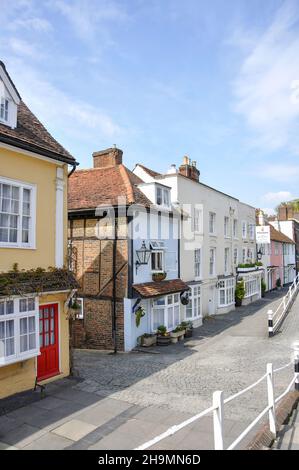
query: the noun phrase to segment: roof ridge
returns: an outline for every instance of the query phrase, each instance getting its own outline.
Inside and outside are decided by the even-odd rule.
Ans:
[[[135,202],[133,187],[132,183],[127,172],[127,168],[122,164],[119,164],[118,167],[120,173],[124,182],[125,186],[128,191],[127,196],[128,202],[133,203]]]

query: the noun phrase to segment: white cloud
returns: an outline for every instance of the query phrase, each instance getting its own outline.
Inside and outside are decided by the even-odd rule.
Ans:
[[[62,129],[64,133],[71,137],[82,141],[95,142],[101,138],[113,138],[122,134],[123,130],[109,115],[97,107],[82,100],[69,95],[54,86],[51,82],[46,80],[22,60],[12,60],[9,64],[8,69],[10,74],[14,79],[17,87],[23,99],[42,122],[47,125],[52,129]]]
[[[49,7],[54,9],[61,13],[69,22],[72,26],[74,31],[81,39],[90,40],[101,37],[108,33],[104,29],[105,22],[110,21],[122,21],[128,19],[128,17],[124,9],[120,4],[110,0],[75,0],[70,3],[64,0],[51,0],[48,4]],[[105,40],[109,40],[107,36]]]
[[[252,34],[249,46],[250,50],[244,59],[238,75],[233,85],[233,90],[236,98],[235,111],[243,115],[249,126],[255,133],[253,144],[268,150],[274,150],[286,147],[294,153],[299,153],[299,128],[298,124],[299,112],[299,102],[291,98],[295,91],[291,89],[295,81],[299,79],[299,39],[298,32],[294,27],[299,20],[299,12],[298,3],[292,1],[284,3],[277,12],[272,22],[265,32],[254,40]]]
[[[12,37],[8,39],[8,44],[13,54],[15,54],[21,56],[27,56],[34,59],[37,59],[43,56],[41,53],[35,45],[26,41],[22,39],[19,39],[15,37]]]
[[[264,195],[263,198],[265,201],[273,203],[273,204],[278,203],[289,200],[293,198],[292,194],[288,191],[280,191],[276,192],[269,192]]]
[[[281,164],[267,164],[260,167],[258,175],[262,178],[266,178],[271,179],[278,182],[288,183],[298,179],[299,175],[299,165],[288,165],[283,163]],[[256,176],[256,171],[255,174]]]
[[[17,18],[8,24],[7,28],[10,30],[15,31],[22,29],[24,29],[30,31],[43,32],[47,32],[52,30],[52,26],[50,22],[47,20],[43,18],[35,17],[31,17],[29,18]]]
[[[265,214],[270,215],[274,215],[276,214],[275,209],[271,208],[261,208]]]

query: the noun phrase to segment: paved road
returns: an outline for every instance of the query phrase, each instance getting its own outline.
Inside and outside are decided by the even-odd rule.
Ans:
[[[281,332],[269,340],[267,334],[267,310],[278,304],[282,292],[269,294],[267,298],[223,316],[207,319],[202,327],[196,330],[194,336],[186,342],[164,348],[157,348],[150,353],[137,352],[114,355],[93,351],[75,351],[75,370],[81,381],[65,379],[47,386],[48,397],[44,399],[0,417],[0,439],[3,448],[8,446],[27,449],[50,448],[89,449],[126,449],[135,447],[164,431],[170,426],[178,423],[210,406],[213,390],[223,390],[227,396],[240,390],[256,380],[264,374],[267,362],[273,362],[276,368],[290,361],[292,351],[290,346],[294,340],[299,338],[299,325],[298,318],[299,298],[295,303],[284,324]],[[262,383],[253,391],[228,405],[225,410],[225,443],[227,446],[266,405],[266,388]],[[154,448],[177,449],[212,448],[213,444],[211,417],[207,417],[158,444]],[[275,376],[276,395],[280,394],[288,383],[292,371],[291,367]]]

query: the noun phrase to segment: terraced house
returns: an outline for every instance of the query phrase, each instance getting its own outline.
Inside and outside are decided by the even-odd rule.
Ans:
[[[71,274],[63,268],[67,257],[67,195],[68,171],[76,166],[76,161],[49,133],[23,102],[3,63],[0,61],[0,398],[8,396],[34,387],[37,382],[41,384],[69,374],[69,328],[67,314],[69,301],[77,286],[76,282]]]
[[[70,178],[69,193],[69,234],[71,258],[71,267],[76,274],[80,287],[78,292],[82,309],[75,323],[74,338],[76,346],[89,348],[130,350],[136,346],[138,337],[144,334],[155,332],[158,326],[163,325],[171,332],[185,317],[185,308],[180,297],[190,287],[180,279],[179,247],[180,213],[171,204],[169,187],[154,181],[148,184],[125,167],[122,162],[122,151],[116,147],[93,153],[94,168],[76,171]]]

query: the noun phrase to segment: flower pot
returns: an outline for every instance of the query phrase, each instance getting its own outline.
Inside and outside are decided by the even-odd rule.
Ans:
[[[157,339],[157,345],[164,346],[169,345],[171,341],[171,339],[170,335],[166,336],[159,336],[158,334]]]
[[[185,336],[185,338],[188,338],[193,336],[193,329],[188,329],[190,328],[186,329]]]
[[[166,273],[164,272],[160,272],[162,273],[153,273],[152,276],[152,280],[155,282],[159,282],[165,280],[166,276]]]
[[[238,299],[238,297],[235,301],[235,305],[236,307],[240,307],[242,304],[242,299]]]
[[[152,336],[141,337],[141,346],[145,347],[149,347],[153,345],[156,345],[157,341],[157,336],[155,335],[150,335]]]
[[[185,330],[180,330],[182,331],[175,332],[171,332],[170,335],[171,339],[171,343],[177,343],[178,341],[183,339],[185,332]]]

